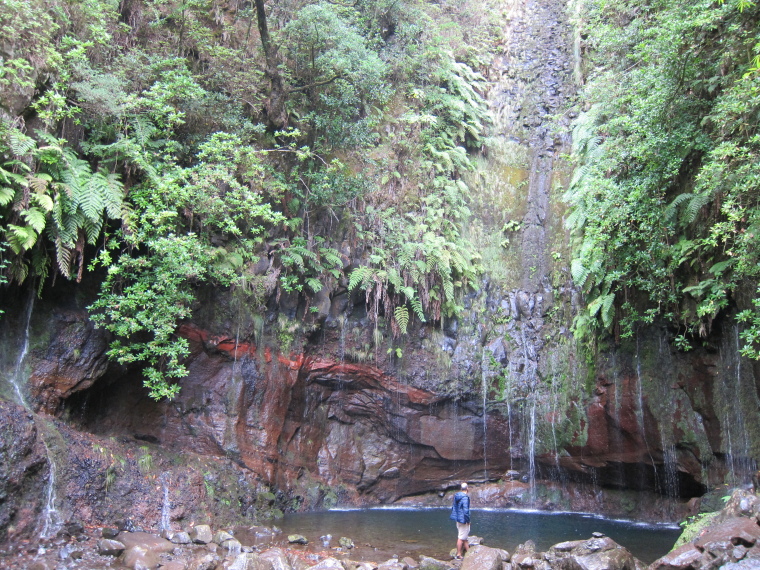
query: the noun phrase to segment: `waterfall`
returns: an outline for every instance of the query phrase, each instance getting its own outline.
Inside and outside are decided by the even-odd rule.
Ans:
[[[746,421],[746,411],[757,407],[758,403],[753,389],[744,381],[744,376],[752,372],[742,367],[742,358],[740,354],[741,345],[738,325],[734,324],[731,338],[725,340],[721,347],[724,375],[716,379],[720,401],[719,405],[721,410],[720,419],[724,450],[726,458],[727,484],[736,485],[744,482],[755,468]]]
[[[482,351],[481,364],[482,401],[483,439],[483,473],[484,483],[489,481],[488,473],[487,448],[487,412],[488,390],[487,371],[486,356],[487,352],[485,349]]]
[[[22,342],[11,379],[18,401],[25,409],[30,410],[30,407],[23,393],[24,377],[23,367],[28,353],[31,319],[34,303],[34,292],[32,289],[26,309],[23,331]]]
[[[33,411],[30,404],[25,395],[25,388],[26,380],[24,368],[29,351],[31,324],[35,299],[34,288],[31,288],[28,301],[24,312],[21,342],[18,353],[10,380],[18,403],[31,414],[41,441],[44,447],[49,468],[48,478],[44,495],[45,502],[43,508],[40,521],[40,537],[44,539],[51,538],[56,535],[63,522],[57,507],[58,500],[56,487],[58,471],[56,462],[46,437],[43,422]]]
[[[39,536],[44,539],[48,539],[54,537],[60,529],[63,521],[57,508],[57,494],[56,490],[57,478],[57,467],[56,462],[44,437],[42,437],[48,460],[49,468],[49,473],[45,497],[45,505],[43,509],[42,522],[42,529]]]
[[[529,481],[530,489],[529,493],[531,505],[534,505],[536,497],[535,493],[536,489],[535,479],[536,477],[535,452],[536,409],[536,394],[534,391],[531,395],[530,424],[528,448],[529,470]]]
[[[163,497],[159,530],[162,532],[170,530],[170,509],[171,507],[169,499],[169,488],[167,482],[170,474],[163,472],[160,478],[163,489]]]
[[[646,449],[654,474],[655,487],[658,485],[657,468],[646,436],[645,415],[643,392],[643,381],[641,369],[640,350],[640,337],[637,330],[636,341],[636,350],[635,357],[638,395],[637,417],[640,433]],[[642,470],[642,479],[645,475]]]

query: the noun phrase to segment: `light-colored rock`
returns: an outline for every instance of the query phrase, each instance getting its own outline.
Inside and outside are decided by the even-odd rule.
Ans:
[[[242,547],[241,543],[237,540],[233,538],[225,541],[220,545],[223,550],[223,554],[227,554],[236,555],[242,552]]]
[[[452,566],[450,563],[439,560],[425,556],[421,556],[419,564],[419,570],[448,570]]]
[[[279,548],[273,548],[264,552],[259,555],[260,559],[271,564],[271,570],[292,570],[292,568],[285,552]]]
[[[351,549],[355,547],[354,543],[352,539],[347,537],[340,537],[339,542],[340,546],[346,549]]]
[[[169,541],[158,536],[143,532],[123,532],[119,534],[119,540],[127,549],[138,546],[152,552],[159,553],[171,552],[174,548],[174,544]]]
[[[308,544],[308,540],[303,535],[297,534],[290,534],[292,535],[288,535],[288,542],[292,544]]]
[[[252,553],[244,553],[238,555],[230,562],[225,561],[222,565],[217,565],[217,570],[221,570],[223,568],[225,570],[273,570],[272,561],[262,558],[260,554]],[[291,565],[286,568],[291,568]]]
[[[213,554],[209,553],[206,553],[195,557],[188,565],[188,570],[213,570],[216,568],[219,558]]]
[[[508,561],[504,555],[504,551],[479,545],[470,548],[464,557],[461,568],[461,570],[501,570],[502,562]]]
[[[136,570],[154,570],[158,568],[159,560],[158,553],[148,549],[141,545],[135,545],[129,547],[124,551],[119,560],[122,566]]]
[[[98,551],[100,555],[109,556],[118,556],[126,549],[125,545],[121,542],[116,540],[110,539],[100,539],[97,543]]]
[[[190,544],[192,541],[188,533],[184,531],[179,532],[175,533],[171,536],[170,541],[175,544],[179,544],[183,545],[186,544]]]
[[[191,529],[188,533],[192,541],[197,544],[207,544],[213,541],[213,536],[209,525],[197,525]]]
[[[220,545],[225,541],[230,540],[234,538],[234,536],[228,532],[223,530],[220,530],[213,535],[213,539],[212,541]]]

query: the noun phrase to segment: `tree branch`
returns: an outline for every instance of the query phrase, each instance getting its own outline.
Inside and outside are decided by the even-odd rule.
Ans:
[[[331,83],[340,78],[344,76],[341,73],[329,79],[315,82],[307,85],[293,88],[288,88],[287,91],[288,94],[301,91],[304,91],[313,87],[317,87]]]

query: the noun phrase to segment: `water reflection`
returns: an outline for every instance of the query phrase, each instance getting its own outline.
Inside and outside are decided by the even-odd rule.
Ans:
[[[334,537],[333,548],[341,536],[352,538],[357,547],[349,553],[352,559],[381,561],[395,555],[417,557],[424,555],[445,560],[456,543],[456,534],[453,523],[448,520],[448,509],[437,508],[412,510],[392,508],[372,508],[287,515],[280,523],[283,538],[290,534],[302,534],[310,541],[305,550],[324,550],[320,537],[329,534]],[[669,525],[654,525],[605,519],[597,516],[572,513],[554,513],[507,510],[472,509],[472,534],[483,538],[484,544],[514,552],[516,545],[533,539],[539,551],[544,551],[554,544],[564,541],[590,538],[593,532],[601,532],[627,548],[640,560],[648,564],[669,551],[680,533],[680,528]]]

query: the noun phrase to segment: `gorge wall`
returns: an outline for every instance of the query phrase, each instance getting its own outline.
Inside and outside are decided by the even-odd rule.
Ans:
[[[561,157],[569,152],[575,68],[572,31],[563,1],[504,2],[502,52],[487,73],[494,131],[470,185],[478,189],[469,230],[481,246],[485,268],[479,288],[462,298],[463,314],[438,328],[417,324],[399,344],[368,320],[363,293],[350,293],[345,282],[317,294],[315,313],[295,294],[271,299],[265,314],[254,314],[229,291],[202,290],[193,317],[176,332],[190,342],[189,373],[176,400],[156,402],[147,397],[139,370],[115,365],[105,355],[110,338],[89,321],[86,308],[95,297],[96,279],[79,285],[58,284],[32,305],[27,291],[13,291],[3,298],[2,341],[2,424],[8,426],[0,453],[0,540],[42,531],[51,514],[92,524],[133,517],[156,529],[165,521],[275,517],[282,510],[385,503],[440,504],[445,493],[463,480],[474,482],[477,506],[528,506],[595,511],[673,521],[697,506],[686,502],[718,484],[744,482],[760,454],[757,365],[738,357],[737,329],[719,322],[704,346],[683,354],[669,345],[669,331],[652,326],[633,339],[589,357],[577,347],[569,330],[580,297],[571,282],[561,196],[571,167]],[[360,244],[347,244],[340,234],[332,238],[356,263],[365,254]]]

